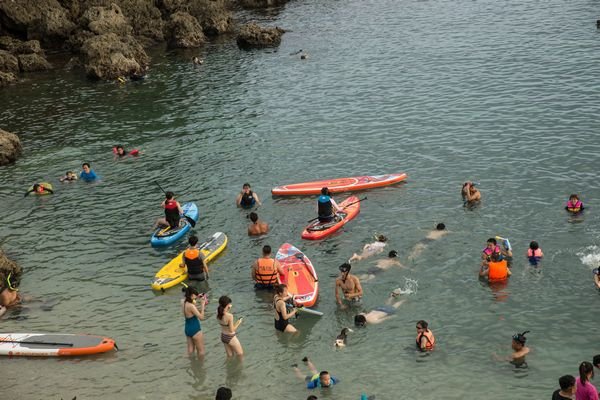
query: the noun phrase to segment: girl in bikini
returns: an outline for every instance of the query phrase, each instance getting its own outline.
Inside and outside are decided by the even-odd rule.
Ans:
[[[241,358],[243,355],[243,350],[241,344],[236,336],[236,330],[242,322],[243,318],[234,323],[234,317],[230,312],[232,305],[232,300],[227,296],[221,296],[219,299],[219,304],[217,312],[217,319],[221,328],[221,340],[223,343],[228,357],[234,356],[234,354]]]

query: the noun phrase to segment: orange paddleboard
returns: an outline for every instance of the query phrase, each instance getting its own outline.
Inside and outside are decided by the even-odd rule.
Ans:
[[[293,295],[295,304],[308,307],[312,307],[316,302],[318,295],[318,281],[316,272],[311,262],[306,255],[289,243],[286,243],[281,246],[276,255],[276,258],[282,267],[283,271],[279,278],[279,282],[287,285],[289,293]]]
[[[363,190],[391,185],[407,179],[407,173],[395,173],[393,174],[366,176],[348,177],[342,178],[330,179],[278,186],[272,189],[272,195],[282,196],[291,195],[311,195],[320,194],[322,187],[327,187],[331,193],[336,193]]]

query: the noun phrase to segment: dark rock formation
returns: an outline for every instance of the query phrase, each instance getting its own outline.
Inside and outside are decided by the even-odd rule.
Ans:
[[[94,36],[85,41],[81,49],[84,67],[89,78],[111,80],[120,77],[127,77],[133,75],[143,75],[146,68],[150,60],[141,45],[131,35],[120,37],[113,33]]]
[[[47,70],[52,68],[51,64],[43,57],[37,54],[20,54],[17,56],[19,64],[19,68],[21,72],[29,72]]]
[[[240,0],[239,3],[242,7],[250,9],[265,8],[276,6],[284,5],[288,0]]]
[[[168,46],[172,48],[184,48],[199,47],[204,43],[205,39],[203,31],[198,20],[189,14],[184,12],[177,12],[172,15],[167,27],[169,37]]]
[[[12,133],[0,129],[0,165],[4,165],[15,162],[18,157],[22,151],[22,147],[18,136]]]
[[[12,73],[0,72],[0,87],[6,86],[17,81],[17,80],[16,76]]]
[[[4,72],[13,73],[17,73],[19,70],[19,66],[18,59],[13,55],[7,51],[3,50],[0,50],[0,71]]]
[[[243,25],[237,37],[237,43],[239,48],[247,50],[250,49],[255,48],[276,47],[280,45],[281,41],[281,37],[286,31],[278,27],[262,27],[253,23]]]

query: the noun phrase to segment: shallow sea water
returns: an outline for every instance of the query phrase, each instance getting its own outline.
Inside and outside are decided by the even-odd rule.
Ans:
[[[218,385],[229,385],[238,399],[305,399],[308,392],[289,367],[308,354],[319,369],[327,369],[343,381],[331,390],[315,391],[321,399],[357,399],[363,391],[380,399],[486,398],[491,400],[549,398],[561,374],[576,374],[579,363],[600,352],[594,307],[600,299],[592,284],[591,269],[598,265],[598,197],[600,71],[597,67],[600,35],[596,30],[597,3],[586,1],[354,1],[293,1],[278,12],[255,17],[288,29],[278,51],[241,52],[231,43],[209,45],[200,51],[206,62],[200,69],[190,66],[188,54],[156,52],[148,80],[123,86],[90,82],[60,71],[30,78],[31,83],[0,92],[0,126],[21,135],[26,153],[15,165],[0,168],[0,244],[26,268],[21,290],[56,305],[48,312],[36,301],[0,322],[2,332],[77,332],[110,336],[118,342],[120,352],[81,359],[1,359],[2,393],[14,399],[64,398],[99,399],[211,399]],[[200,207],[200,221],[194,231],[202,238],[224,230],[231,245],[210,267],[211,314],[221,294],[232,296],[234,316],[246,318],[238,334],[246,353],[243,364],[226,361],[214,315],[202,323],[208,352],[204,363],[187,359],[178,289],[153,294],[149,285],[156,271],[185,247],[184,241],[163,250],[149,247],[150,225],[160,214],[161,195],[153,180]],[[325,317],[303,316],[293,323],[302,331],[297,337],[283,337],[274,331],[270,295],[253,291],[248,268],[265,243],[277,248],[287,241],[301,248],[315,264],[322,289],[317,307]],[[403,171],[410,175],[405,184],[367,192],[359,216],[338,234],[319,242],[301,241],[300,232],[314,211],[314,198],[271,198],[268,191],[276,185],[322,178]],[[376,231],[387,235],[408,269],[389,271],[366,283],[363,307],[345,312],[335,308],[333,285],[337,266],[368,242]],[[418,290],[389,322],[353,332],[345,349],[337,352],[331,344],[343,326],[351,326],[353,313],[382,305],[391,289],[404,285],[405,278],[418,280]],[[515,252],[513,274],[506,288],[494,292],[477,278],[479,255],[488,236],[509,236]],[[265,201],[258,214],[275,227],[266,239],[252,240],[246,236],[246,212],[235,209],[234,197],[246,180]],[[87,160],[103,178],[98,184],[55,184],[56,195],[22,199],[22,193],[33,181],[55,180],[67,170],[76,170]],[[491,353],[509,354],[511,335],[529,329],[529,369],[521,370],[494,360]],[[414,352],[415,321],[427,319],[439,342],[436,351],[426,355]],[[406,259],[411,248],[442,220],[452,233],[431,245],[414,262]],[[465,210],[460,199],[460,184],[468,178],[479,182],[484,199],[478,209]],[[541,269],[528,268],[524,255],[530,240],[538,240],[546,256]],[[581,218],[565,215],[563,205],[571,192],[578,193],[589,208]],[[145,150],[143,157],[114,162],[110,148],[117,143]],[[352,270],[364,273],[376,259],[357,263]],[[289,54],[300,49],[310,52],[308,61]]]

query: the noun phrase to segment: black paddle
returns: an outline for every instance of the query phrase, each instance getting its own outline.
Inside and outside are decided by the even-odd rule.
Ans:
[[[184,217],[188,222],[191,226],[192,228],[195,227],[196,223],[192,218],[184,214]],[[162,188],[158,182],[154,181],[155,184],[159,187],[162,192],[166,195],[166,191]]]
[[[43,345],[64,346],[69,346],[71,347],[75,345],[71,343],[46,342],[34,341],[28,341],[8,340],[0,340],[0,343],[15,343],[24,344]]]
[[[358,203],[364,200],[368,200],[367,199],[366,195],[365,197],[349,204],[345,205],[342,209],[344,209],[350,206],[351,205]],[[308,223],[312,222],[318,219],[320,217],[316,217],[306,222]]]

